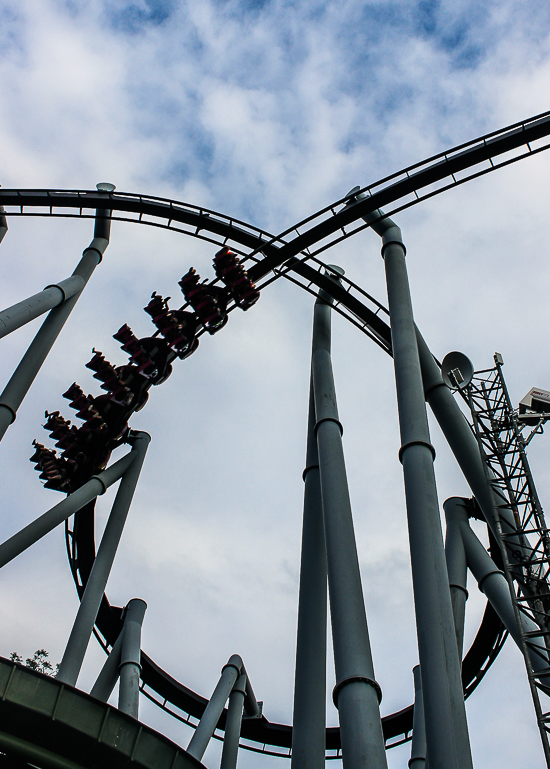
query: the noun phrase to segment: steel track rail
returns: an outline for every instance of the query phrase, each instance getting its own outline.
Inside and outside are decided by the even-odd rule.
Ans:
[[[383,207],[390,216],[448,189],[550,148],[550,142],[541,141],[550,135],[550,112],[546,112],[453,148],[384,178],[361,190],[367,197],[350,205],[347,196],[326,207],[276,236],[238,220],[205,208],[167,199],[130,193],[59,190],[0,189],[0,202],[7,216],[49,216],[68,217],[78,215],[93,218],[95,209],[107,208],[113,212],[113,218],[170,229],[217,243],[233,243],[245,248],[240,253],[257,262],[248,269],[252,280],[257,283],[287,260],[301,253],[305,259],[315,255],[368,227],[362,218]],[[201,236],[201,232],[207,232],[215,237]]]

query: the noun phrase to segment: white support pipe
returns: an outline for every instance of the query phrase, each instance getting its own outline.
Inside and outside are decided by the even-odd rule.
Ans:
[[[0,339],[67,300],[81,291],[85,284],[84,278],[78,274],[72,276],[56,284],[49,285],[42,291],[0,312]]]
[[[0,441],[8,428],[15,420],[19,408],[42,366],[89,279],[100,262],[109,243],[110,227],[110,210],[96,210],[94,237],[89,246],[85,249],[72,277],[80,277],[83,282],[81,290],[50,311],[0,396]]]
[[[382,239],[382,252],[385,268],[401,440],[399,457],[403,466],[418,644],[423,683],[423,698],[427,739],[428,761],[434,769],[473,769],[451,599],[444,550],[435,476],[433,466],[435,451],[431,444],[426,412],[423,382],[405,256],[406,252],[399,227],[378,209],[364,218]]]
[[[139,685],[141,670],[141,630],[144,617],[147,606],[146,602],[140,599],[132,599],[128,604],[125,611],[119,671],[120,677],[118,706],[119,710],[132,716],[137,719],[139,708]]]
[[[7,220],[5,215],[5,211],[4,207],[0,204],[0,244],[8,230]]]
[[[57,675],[59,680],[75,687],[82,664],[113,563],[150,440],[150,436],[144,432],[137,432],[132,435],[134,459],[121,481],[113,505],[93,566],[88,579],[68,642]]]
[[[462,661],[465,616],[465,605],[468,597],[467,586],[467,559],[459,523],[454,516],[449,516],[447,520],[445,543],[445,552],[455,629],[459,657]]]
[[[426,738],[422,689],[421,670],[419,664],[413,668],[415,694],[413,718],[413,730],[411,746],[411,757],[408,763],[409,769],[426,769]]]
[[[226,718],[225,732],[221,760],[220,769],[236,769],[238,757],[238,750],[242,721],[244,700],[246,692],[247,680],[246,674],[241,674],[238,678],[229,697],[229,703]]]
[[[241,657],[235,654],[231,656],[222,670],[221,676],[207,705],[188,747],[187,752],[200,761],[216,728],[226,702],[238,678],[241,674],[243,665]]]
[[[107,702],[116,684],[119,677],[119,668],[121,656],[121,651],[124,629],[122,628],[98,676],[95,683],[90,692],[91,696],[103,702]]]
[[[469,525],[468,513],[464,498],[452,497],[443,504],[447,520],[459,526],[460,532],[464,546],[468,567],[478,583],[479,589],[486,595],[489,602],[520,649],[522,645],[521,633],[517,623],[510,593],[510,589],[504,573],[498,568],[478,538]],[[549,663],[548,656],[543,649],[538,653],[531,644],[527,645],[533,672],[542,671],[548,673]],[[524,632],[540,635],[540,628],[528,617],[521,613],[521,620]],[[546,676],[540,679],[546,686],[550,686],[550,678]]]
[[[85,484],[10,538],[0,545],[0,569],[52,530],[98,496],[104,494],[107,488],[120,479],[127,470],[136,456],[135,452],[131,451],[107,469],[94,476]]]

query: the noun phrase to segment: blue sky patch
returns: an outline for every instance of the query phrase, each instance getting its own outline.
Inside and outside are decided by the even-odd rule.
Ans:
[[[112,27],[122,32],[135,33],[148,26],[158,26],[167,20],[170,16],[173,10],[174,3],[170,0],[144,0],[139,3],[129,3],[121,9],[117,9],[107,6],[106,11]]]

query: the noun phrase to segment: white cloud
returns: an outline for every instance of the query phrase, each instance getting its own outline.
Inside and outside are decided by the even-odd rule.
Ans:
[[[358,184],[366,184],[432,154],[548,108],[549,22],[546,3],[389,3],[178,3],[24,0],[2,3],[0,129],[3,187],[92,188],[98,180],[114,181],[119,189],[168,196],[211,207],[277,233]],[[143,634],[148,653],[207,695],[229,653],[242,653],[268,718],[290,721],[302,488],[309,368],[311,297],[280,281],[247,313],[234,313],[222,333],[202,340],[197,354],[179,366],[131,425],[151,431],[153,442],[107,593],[119,604],[142,593],[149,603]],[[532,385],[548,387],[548,249],[544,233],[549,162],[544,153],[437,197],[398,216],[408,248],[408,262],[416,319],[437,356],[462,348],[478,367],[489,366],[495,348],[504,354],[509,387],[516,402]],[[411,699],[415,643],[411,617],[408,552],[391,361],[349,325],[334,319],[334,366],[377,675],[385,692],[384,708],[405,706]],[[203,276],[212,276],[210,245],[158,230],[113,223],[112,244],[2,445],[6,512],[0,523],[3,539],[59,498],[43,490],[27,459],[45,408],[70,411],[60,395],[75,379],[97,394],[96,383],[84,368],[94,344],[116,363],[124,359],[111,336],[126,321],[141,335],[151,328],[142,310],[153,290],[179,298],[178,279],[193,264]],[[5,569],[3,654],[47,646],[54,661],[60,659],[77,603],[64,558],[60,531]],[[524,765],[543,766],[519,655],[508,649],[468,704],[475,764],[495,768],[522,743]],[[91,223],[12,220],[2,248],[3,278],[0,295],[4,306],[69,273],[91,236]],[[369,231],[335,248],[328,261],[342,263],[350,277],[384,301],[384,279],[378,239]],[[467,491],[434,425],[440,498]],[[546,474],[550,450],[545,435],[532,443],[530,453],[543,500],[550,490]],[[34,329],[25,329],[3,341],[5,382]],[[81,683],[91,684],[102,656],[92,644]],[[390,766],[405,765],[408,747],[390,753]],[[242,756],[242,767],[257,765],[255,756]],[[147,706],[146,718],[160,724],[158,713]],[[473,633],[479,607],[476,603],[468,628]],[[165,726],[177,740],[177,727]]]

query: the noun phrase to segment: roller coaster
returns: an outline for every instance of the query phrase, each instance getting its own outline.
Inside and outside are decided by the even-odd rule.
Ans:
[[[412,767],[424,766],[427,751],[430,767],[469,767],[456,701],[450,702],[447,733],[434,714],[437,684],[430,689],[429,661],[440,653],[434,646],[422,650],[416,704],[380,719],[377,707],[378,685],[368,670],[368,652],[356,669],[341,675],[334,694],[342,725],[324,729],[322,739],[305,723],[290,725],[270,722],[261,711],[240,658],[231,658],[210,701],[175,679],[140,649],[139,630],[144,608],[112,606],[103,592],[150,438],[128,427],[132,414],[146,406],[151,389],[167,380],[174,365],[199,352],[202,335],[222,333],[232,311],[251,309],[269,285],[283,277],[316,297],[313,355],[328,353],[324,368],[313,368],[306,487],[320,467],[324,528],[331,531],[327,466],[335,462],[337,439],[326,431],[339,428],[337,411],[325,414],[321,392],[330,393],[330,346],[321,340],[329,333],[331,311],[338,312],[395,360],[402,435],[401,457],[407,482],[407,463],[428,461],[432,446],[406,409],[413,398],[403,381],[412,375],[406,361],[413,343],[423,399],[430,405],[472,490],[473,498],[457,505],[467,511],[465,522],[449,512],[446,587],[442,589],[434,566],[433,581],[454,615],[452,643],[459,637],[462,585],[450,535],[474,517],[487,523],[493,571],[485,565],[477,575],[467,544],[464,557],[489,599],[477,635],[454,673],[432,672],[431,676],[461,676],[461,703],[478,687],[510,632],[524,654],[546,760],[550,768],[549,715],[542,703],[550,690],[548,565],[550,549],[547,529],[525,453],[525,426],[508,400],[500,365],[460,382],[460,366],[452,367],[450,383],[409,317],[398,314],[407,303],[400,259],[406,252],[393,216],[446,190],[550,148],[550,113],[544,113],[434,156],[363,188],[354,188],[346,196],[277,235],[206,208],[167,199],[116,191],[112,185],[100,184],[97,190],[0,190],[0,239],[6,234],[8,219],[22,217],[94,219],[94,239],[71,277],[0,313],[0,335],[4,336],[47,311],[48,316],[0,397],[0,437],[4,436],[40,368],[109,243],[111,222],[120,221],[166,229],[208,242],[215,247],[214,280],[204,282],[192,267],[179,281],[184,303],[175,310],[156,291],[145,309],[156,329],[148,338],[137,338],[127,324],[113,333],[129,360],[122,366],[113,365],[97,350],[88,364],[104,393],[88,396],[76,382],[64,393],[81,424],[77,427],[57,412],[48,413],[45,427],[59,452],[35,441],[32,459],[46,487],[67,495],[63,501],[0,546],[0,567],[6,564],[56,526],[64,522],[69,565],[82,603],[56,680],[48,680],[5,660],[0,666],[0,684],[5,727],[0,728],[0,751],[36,766],[93,766],[98,758],[73,723],[73,741],[56,734],[54,705],[47,715],[49,737],[32,740],[17,727],[8,688],[31,678],[39,683],[21,690],[45,691],[58,703],[74,688],[83,703],[106,702],[120,676],[119,709],[132,729],[137,713],[137,690],[178,719],[197,729],[186,751],[164,742],[168,758],[148,763],[136,745],[125,754],[103,754],[103,766],[117,765],[123,755],[130,766],[197,766],[211,737],[225,740],[222,767],[228,769],[237,761],[237,746],[268,755],[291,757],[293,768],[315,766],[327,759],[342,758],[346,767],[386,765],[380,751],[413,740]],[[389,309],[322,259],[323,253],[370,226],[382,237],[390,300]],[[109,657],[90,696],[74,687],[92,631]],[[367,763],[354,753],[359,742],[344,692],[353,690],[368,713],[378,713],[379,723],[367,740]],[[94,535],[94,511],[97,496],[122,478],[109,523],[97,553]],[[326,545],[316,545],[328,563],[333,634],[339,635],[335,617],[347,612],[338,591],[338,574],[346,569],[336,563],[327,534]],[[431,589],[412,551],[416,602]],[[306,663],[298,650],[296,685],[307,699]],[[452,393],[463,397],[471,410],[471,426],[463,419]],[[457,742],[456,755],[443,762],[445,734]],[[109,466],[112,451],[126,444],[132,448],[126,456]],[[454,655],[443,635],[440,650],[446,661]],[[32,720],[32,698],[17,703]],[[486,586],[498,571],[497,598]],[[433,533],[433,549],[442,564],[443,551]],[[416,525],[411,501],[408,526]],[[303,549],[302,581],[307,568]]]

